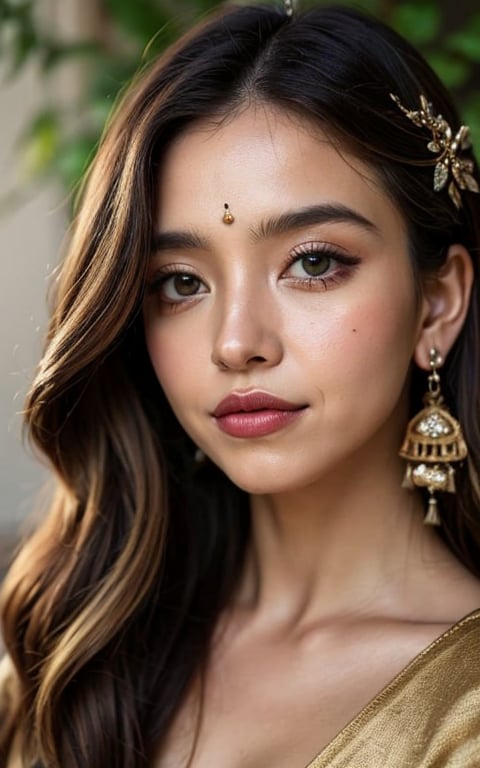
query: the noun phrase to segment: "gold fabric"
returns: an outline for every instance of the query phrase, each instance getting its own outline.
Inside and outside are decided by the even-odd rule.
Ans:
[[[457,623],[421,653],[335,737],[306,768],[480,768],[480,611],[476,611]]]

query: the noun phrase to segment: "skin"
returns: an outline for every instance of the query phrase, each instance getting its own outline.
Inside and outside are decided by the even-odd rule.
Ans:
[[[253,536],[239,592],[217,627],[208,668],[198,741],[190,764],[195,767],[256,768],[272,763],[281,768],[306,765],[371,698],[422,649],[450,625],[480,605],[480,584],[452,557],[431,528],[422,525],[422,499],[401,487],[405,463],[397,457],[408,416],[408,383],[412,360],[427,370],[429,349],[434,346],[446,355],[462,326],[472,279],[469,257],[461,246],[451,246],[445,270],[426,284],[419,300],[409,257],[405,221],[373,173],[309,125],[273,109],[256,105],[218,126],[205,122],[191,127],[169,148],[160,179],[157,217],[158,251],[152,255],[144,313],[147,344],[156,374],[180,422],[207,456],[251,496]],[[305,407],[293,422],[272,434],[249,439],[226,435],[211,414],[227,393],[262,390]],[[171,768],[187,761],[195,719],[195,694],[192,690],[156,760],[159,768]],[[336,219],[297,226],[271,234],[265,224],[288,212],[326,205],[346,208],[370,224]],[[190,243],[172,244],[171,232],[189,234]],[[221,221],[226,200],[235,219],[230,226]]]

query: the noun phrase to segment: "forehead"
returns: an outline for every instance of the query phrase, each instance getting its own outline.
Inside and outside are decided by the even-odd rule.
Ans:
[[[226,201],[236,217],[236,224],[256,216],[273,215],[282,209],[299,208],[321,203],[340,203],[355,209],[366,218],[381,222],[383,226],[405,229],[401,214],[384,189],[376,170],[362,162],[332,136],[302,118],[269,106],[255,104],[227,119],[215,121],[211,119],[196,122],[173,141],[164,157],[159,177],[157,225],[160,229],[187,225],[205,218],[206,227],[216,211],[222,210]]]

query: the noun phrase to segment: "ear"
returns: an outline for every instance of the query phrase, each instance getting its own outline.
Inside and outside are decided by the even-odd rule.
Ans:
[[[414,359],[418,366],[425,370],[429,370],[429,352],[434,347],[444,360],[461,331],[468,309],[473,280],[473,267],[470,254],[463,245],[455,244],[449,247],[446,262],[438,272],[425,278],[423,282],[422,305],[419,320],[418,336],[414,354]]]

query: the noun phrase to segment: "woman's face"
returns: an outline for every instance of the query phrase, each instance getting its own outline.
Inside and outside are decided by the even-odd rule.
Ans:
[[[217,127],[208,122],[196,124],[175,141],[165,158],[159,184],[155,250],[152,254],[144,312],[147,345],[156,374],[177,417],[197,445],[238,485],[251,493],[274,493],[293,490],[374,462],[391,462],[399,447],[407,413],[406,384],[412,354],[421,329],[405,226],[397,209],[378,184],[371,170],[345,152],[339,153],[326,138],[309,125],[273,109],[256,106]],[[223,223],[225,202],[234,218],[233,224]]]

